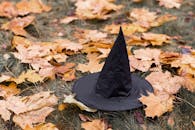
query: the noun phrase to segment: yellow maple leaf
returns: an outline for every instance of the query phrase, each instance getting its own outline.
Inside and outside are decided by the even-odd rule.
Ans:
[[[0,16],[2,17],[6,17],[11,18],[15,16],[17,16],[18,13],[17,10],[12,2],[7,1],[3,1],[0,5]]]
[[[18,84],[25,82],[26,80],[33,83],[40,82],[42,82],[44,78],[42,77],[38,74],[37,74],[35,70],[29,70],[26,72],[24,72],[16,78],[12,78],[9,80],[16,82]]]
[[[34,21],[35,17],[33,16],[25,16],[27,17],[19,18],[15,18],[9,22],[6,23],[1,26],[1,29],[8,30],[12,31],[15,35],[27,36],[27,32],[23,29],[26,27]]]
[[[58,130],[58,129],[54,124],[50,123],[45,123],[47,124],[41,124],[37,125],[32,128],[31,127],[27,125],[24,130]]]
[[[96,119],[88,122],[84,122],[81,124],[82,125],[80,126],[86,130],[113,130],[110,128],[108,128],[108,126],[107,122],[103,121],[105,120],[100,119]]]
[[[30,13],[41,13],[45,11],[46,12],[50,11],[51,9],[51,7],[43,4],[44,3],[40,0],[27,0],[29,1],[25,0],[21,0],[23,1],[18,2],[16,5],[17,10],[19,15],[26,15]]]
[[[157,0],[159,1],[159,5],[162,6],[166,7],[167,8],[175,8],[173,7],[177,8],[180,8],[181,4],[182,4],[183,0]]]
[[[116,5],[113,3],[112,3],[113,1],[97,0],[79,0],[75,3],[76,9],[76,15],[81,19],[104,19],[104,20],[110,17],[110,12],[119,10],[124,6],[120,5]]]
[[[135,24],[125,23],[123,24],[117,25],[115,24],[107,25],[104,27],[104,31],[108,32],[112,34],[118,34],[120,26],[123,28],[124,35],[128,36],[134,33],[139,32],[146,32],[147,30],[148,29],[140,26],[141,25]]]
[[[101,71],[102,67],[103,67],[103,63],[98,63],[101,61],[97,58],[98,56],[98,55],[94,53],[92,54],[88,54],[87,57],[89,61],[87,64],[80,64],[82,63],[78,64],[77,69],[78,70],[82,72],[91,72],[92,73]]]
[[[145,113],[147,117],[152,117],[153,119],[156,115],[158,117],[160,116],[166,112],[172,111],[173,107],[173,102],[174,96],[164,95],[155,95],[152,93],[148,93],[148,96],[146,96],[142,95],[139,99],[141,102],[147,106],[144,110],[145,110]]]
[[[7,86],[0,84],[0,96],[5,97],[3,98],[7,98],[11,96],[16,95],[20,93],[20,89],[18,89],[16,84],[13,82],[11,83]]]

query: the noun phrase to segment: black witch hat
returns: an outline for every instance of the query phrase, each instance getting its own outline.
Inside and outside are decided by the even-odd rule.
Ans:
[[[122,30],[120,27],[120,31],[116,40],[106,60],[102,70],[101,72],[91,74],[81,78],[77,80],[73,87],[73,93],[76,93],[76,99],[83,103],[87,106],[93,108],[101,110],[112,111],[116,111],[133,109],[142,106],[141,102],[137,99],[142,95],[147,95],[147,91],[152,92],[153,92],[153,89],[151,85],[145,80],[131,73],[130,70],[128,57],[125,40],[123,34]]]

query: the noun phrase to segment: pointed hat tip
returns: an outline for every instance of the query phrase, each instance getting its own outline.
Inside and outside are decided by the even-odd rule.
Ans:
[[[124,37],[122,27],[120,26],[119,32],[118,36],[120,36]]]

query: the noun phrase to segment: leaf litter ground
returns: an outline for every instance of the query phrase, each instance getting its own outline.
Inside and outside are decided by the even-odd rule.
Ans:
[[[185,1],[181,9],[167,9],[159,6],[157,2],[152,2],[147,0],[142,3],[136,4],[126,0],[116,1],[125,6],[119,14],[113,16],[109,19],[104,21],[92,20],[81,21],[79,20],[67,25],[65,24],[58,24],[58,20],[63,18],[64,16],[74,14],[74,4],[68,0],[55,1],[49,0],[45,0],[44,2],[52,6],[52,11],[43,13],[36,15],[35,24],[29,26],[25,28],[28,33],[41,41],[51,41],[51,39],[60,36],[74,41],[73,33],[77,27],[88,29],[103,29],[105,25],[113,23],[120,23],[127,20],[126,12],[134,8],[145,7],[150,9],[151,11],[160,9],[162,13],[167,12],[178,17],[176,21],[169,22],[159,27],[153,28],[149,32],[165,34],[171,36],[175,36],[179,35],[183,37],[180,41],[180,45],[189,45],[195,47],[195,24],[194,13],[195,3],[191,0]],[[184,89],[180,89],[176,96],[180,97],[176,101],[174,110],[158,118],[150,119],[152,118],[145,118],[143,108],[135,110],[122,112],[105,112],[99,111],[96,113],[88,113],[80,110],[76,107],[72,106],[63,111],[58,111],[57,109],[48,116],[47,121],[55,124],[60,129],[68,129],[66,130],[80,129],[82,121],[79,118],[79,112],[92,118],[102,118],[107,119],[112,126],[112,128],[117,130],[134,129],[143,129],[146,127],[149,129],[193,129],[192,121],[194,120],[194,109],[188,103],[195,104],[195,98],[194,94]],[[22,91],[20,95],[27,96],[43,91],[49,90],[54,92],[56,96],[60,97],[60,104],[64,98],[64,94],[70,94],[73,82],[66,82],[57,77],[55,80],[48,80],[41,84],[41,86],[35,83],[26,82],[18,86]],[[18,76],[25,70],[27,70],[31,67],[27,64],[20,64],[19,60],[12,56],[8,60],[4,60],[4,54],[12,51],[11,40],[14,34],[4,31],[0,31],[0,71],[8,71],[14,76]],[[77,63],[87,63],[86,55],[79,54],[68,57],[67,61]],[[17,126],[13,126],[10,121],[5,122],[0,118],[0,129],[6,129],[12,126],[14,130],[21,129]],[[177,44],[167,44],[159,48],[165,51],[180,51],[175,48],[179,45]],[[176,71],[168,66],[163,66],[163,69],[168,70],[173,73]],[[174,125],[169,125],[171,124],[166,122],[172,118],[174,119]],[[11,20],[0,18],[0,23],[4,23]],[[84,75],[80,72],[76,72],[77,79],[78,78]],[[11,0],[14,2],[18,2],[20,0]],[[140,47],[133,47],[134,50]],[[140,75],[145,76],[142,72]]]

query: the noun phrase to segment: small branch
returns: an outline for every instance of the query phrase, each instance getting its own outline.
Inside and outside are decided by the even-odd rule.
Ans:
[[[186,103],[191,106],[191,107],[195,109],[195,105],[192,104],[186,100],[179,97],[177,97],[175,98]]]

